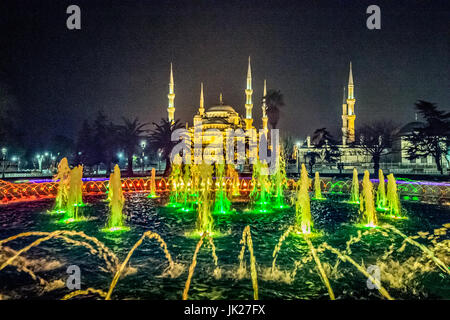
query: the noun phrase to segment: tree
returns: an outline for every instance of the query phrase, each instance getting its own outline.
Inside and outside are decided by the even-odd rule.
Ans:
[[[137,117],[133,120],[123,117],[123,125],[119,126],[119,135],[121,143],[125,151],[127,158],[128,163],[127,170],[127,175],[132,177],[133,173],[133,156],[137,146],[139,145],[139,141],[148,130],[144,129],[149,123],[140,123]]]
[[[267,110],[268,120],[273,129],[275,129],[278,123],[280,115],[280,108],[284,106],[284,100],[283,96],[279,90],[269,90],[269,91],[265,97],[267,105]]]
[[[355,141],[353,145],[358,145],[366,152],[372,157],[372,161],[374,165],[374,172],[378,172],[380,160],[382,156],[392,153],[392,146],[393,140],[395,136],[395,126],[391,122],[385,121],[378,121],[369,124],[363,125],[357,132],[355,136],[359,137],[359,141]]]
[[[289,160],[292,156],[294,152],[294,138],[291,136],[289,135],[282,138],[281,147],[281,151],[285,160],[285,161]]]
[[[407,158],[411,160],[416,159],[421,157],[432,156],[440,173],[443,174],[442,162],[442,158],[447,152],[450,136],[450,112],[439,111],[436,104],[421,100],[420,100],[415,103],[415,108],[422,116],[426,122],[424,126],[420,128],[415,128],[411,135],[407,136],[406,139],[409,143],[406,151],[408,155]]]
[[[7,148],[9,155],[23,156],[25,154],[26,150],[24,142],[25,135],[24,126],[21,120],[19,105],[11,87],[5,83],[0,82],[0,148]]]
[[[316,159],[321,157],[319,153],[318,152],[308,151],[305,155],[305,162],[307,162],[309,167],[309,172],[311,176],[313,173],[313,168],[317,161],[318,160]]]
[[[322,160],[329,163],[334,163],[338,161],[340,157],[340,151],[337,146],[337,142],[334,138],[328,131],[326,128],[319,128],[321,129],[316,129],[313,135],[312,140],[313,147],[320,150],[319,154]]]
[[[175,130],[183,127],[179,119],[172,123],[165,119],[161,119],[159,124],[153,122],[153,125],[157,128],[151,130],[149,138],[150,146],[155,150],[160,150],[163,158],[166,163],[166,167],[164,172],[164,176],[167,176],[169,174],[171,166],[170,158],[170,154],[173,148],[179,141],[171,141],[172,134]]]

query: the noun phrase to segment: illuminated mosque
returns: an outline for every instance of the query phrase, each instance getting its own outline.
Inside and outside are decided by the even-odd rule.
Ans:
[[[252,97],[253,93],[252,84],[251,63],[250,56],[248,62],[247,79],[245,93],[246,99],[245,108],[246,112],[245,117],[241,117],[232,106],[223,104],[222,94],[220,94],[219,103],[205,110],[204,102],[203,83],[201,83],[200,92],[200,101],[198,111],[193,120],[194,126],[201,121],[204,129],[217,129],[221,131],[224,131],[229,128],[234,129],[254,129],[252,113],[253,107],[253,102]],[[168,100],[168,106],[167,110],[168,114],[168,120],[173,123],[175,119],[174,116],[175,111],[174,98],[175,100],[174,84],[173,69],[171,64]],[[264,130],[267,130],[268,117],[266,112],[267,108],[263,99],[262,109],[263,113],[262,121]],[[266,94],[266,81],[264,81],[264,97]]]
[[[249,56],[245,93],[245,117],[241,116],[232,106],[224,104],[222,94],[219,97],[219,104],[205,109],[204,98],[203,83],[201,83],[200,90],[200,98],[198,110],[193,119],[193,126],[189,127],[188,122],[185,127],[190,131],[191,141],[194,141],[194,137],[197,133],[194,129],[201,124],[202,142],[203,146],[214,144],[219,134],[221,135],[220,139],[223,139],[221,145],[225,147],[226,130],[229,129],[235,130],[239,129],[246,130],[257,129],[254,125],[254,120],[252,115],[253,105],[253,97],[251,63]],[[174,101],[175,97],[173,69],[171,63],[168,102],[168,119],[172,124],[175,120],[175,106]],[[267,94],[266,81],[264,81],[264,85],[262,105],[262,132],[267,138],[268,127],[267,106],[264,98]],[[258,136],[252,139],[253,143],[257,143]],[[212,129],[216,129],[215,133],[210,133]],[[248,137],[244,138],[249,141]],[[210,130],[206,133],[205,130]]]

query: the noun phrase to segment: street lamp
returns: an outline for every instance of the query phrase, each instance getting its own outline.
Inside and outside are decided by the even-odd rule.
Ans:
[[[17,170],[19,173],[20,169],[20,157],[15,156],[14,155],[11,159],[12,162],[16,162],[17,160]]]
[[[4,147],[1,149],[2,155],[2,178],[5,178],[6,160],[7,150],[8,149]]]
[[[145,156],[146,141],[144,140],[142,140],[141,143],[142,152],[141,161],[142,167],[141,171],[144,172],[145,164],[145,160],[144,162]]]
[[[38,161],[39,170],[42,174],[42,167],[43,155],[39,154],[36,155],[37,162]]]
[[[298,141],[296,143],[296,156],[297,172],[299,175],[300,171],[300,160],[299,162],[300,154],[300,149],[301,143],[302,142]]]

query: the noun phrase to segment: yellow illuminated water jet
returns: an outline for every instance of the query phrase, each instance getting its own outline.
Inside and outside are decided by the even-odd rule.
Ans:
[[[359,186],[358,173],[356,168],[354,168],[353,171],[353,176],[352,181],[351,192],[350,203],[355,203],[355,204],[360,202],[359,195],[360,197],[359,190]]]
[[[325,199],[322,195],[321,190],[321,186],[319,173],[317,170],[315,173],[314,183],[314,187],[315,197],[314,199],[318,200],[322,200]]]
[[[297,192],[297,199],[295,204],[296,212],[296,225],[300,228],[299,232],[307,234],[311,233],[311,229],[313,225],[310,209],[310,199],[308,190],[311,182],[306,169],[305,164],[302,164],[301,171],[301,175]]]
[[[401,212],[401,206],[397,189],[397,186],[396,181],[393,174],[389,174],[388,177],[387,199],[387,208],[388,212],[392,217],[396,218],[400,218],[402,217]]]
[[[362,223],[367,227],[375,227],[377,224],[377,219],[375,207],[374,202],[373,185],[369,177],[369,173],[366,169],[364,173],[363,184],[363,190],[360,197],[360,213],[362,216]]]
[[[63,222],[67,223],[79,220],[81,218],[79,210],[80,207],[84,206],[82,198],[82,188],[83,184],[82,180],[83,170],[83,165],[78,166],[73,168],[70,173],[69,184],[69,188],[67,200],[67,207],[63,221]]]
[[[156,194],[156,172],[155,168],[152,168],[151,172],[150,187],[150,192],[148,196],[148,198],[156,198],[160,197]]]
[[[110,215],[109,216],[106,228],[106,230],[111,232],[125,230],[126,228],[123,221],[123,213],[122,213],[125,201],[122,188],[120,169],[117,163],[114,168],[114,172],[110,175],[109,187],[111,198],[109,204]]]
[[[239,256],[239,260],[238,277],[241,278],[245,275],[246,269],[244,259],[245,248],[247,247],[249,251],[250,255],[250,271],[252,283],[254,294],[254,300],[258,300],[258,286],[257,279],[256,260],[254,256],[253,245],[249,224],[244,229],[240,243],[242,246]]]
[[[66,211],[67,207],[70,179],[70,173],[71,171],[66,157],[64,157],[58,165],[58,170],[57,174],[54,178],[54,180],[59,180],[58,185],[57,193],[55,201],[54,212],[58,213],[62,213]]]
[[[383,211],[386,209],[386,197],[385,184],[384,175],[382,169],[379,169],[379,181],[377,191],[377,196],[376,201],[377,205],[377,209]]]

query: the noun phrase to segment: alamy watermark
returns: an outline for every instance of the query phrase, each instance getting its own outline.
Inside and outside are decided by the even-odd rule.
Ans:
[[[66,271],[69,276],[66,281],[66,285],[69,290],[80,290],[81,288],[81,271],[78,265],[70,265],[67,269]]]
[[[66,19],[66,25],[69,30],[80,30],[81,28],[81,10],[79,6],[75,5],[71,5],[67,7],[66,12],[66,13],[71,15]]]
[[[380,269],[378,266],[374,265],[370,265],[367,267],[367,271],[371,277],[375,280],[375,284],[371,279],[372,278],[368,278],[366,282],[367,286],[367,288],[371,290],[380,288],[380,282],[381,274]]]
[[[368,14],[372,14],[367,18],[366,25],[369,30],[377,30],[381,29],[381,10],[379,6],[377,5],[371,5],[367,8],[366,13]]]

